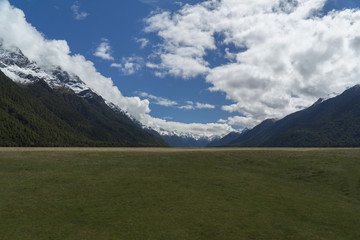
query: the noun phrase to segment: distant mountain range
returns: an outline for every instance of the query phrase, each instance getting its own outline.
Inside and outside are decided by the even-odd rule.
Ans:
[[[250,130],[244,132],[239,136],[231,141],[224,144],[217,144],[217,146],[236,147],[360,147],[360,86],[356,85],[337,96],[326,100],[320,99],[310,107],[300,111],[291,114],[280,120],[267,120]]]
[[[228,145],[233,141],[243,135],[249,129],[246,129],[242,132],[231,132],[222,138],[219,138],[209,142],[206,146],[207,147],[211,147],[226,146]]]
[[[43,69],[35,62],[30,61],[19,49],[15,48],[10,50],[2,47],[0,40],[0,146],[161,146],[184,147],[328,147],[360,147],[360,85],[354,86],[336,97],[325,100],[321,99],[308,108],[291,114],[280,120],[268,119],[252,129],[241,132],[232,132],[222,138],[195,138],[189,135],[181,135],[174,130],[173,134],[168,132],[161,134],[143,126],[118,106],[105,100],[94,92],[77,76],[69,73],[56,66],[50,69]]]
[[[7,105],[2,106],[3,113],[2,118],[7,118],[8,123],[0,125],[1,133],[0,146],[82,146],[153,146],[192,147],[204,147],[213,139],[203,138],[198,139],[190,135],[184,135],[176,131],[172,132],[165,131],[161,134],[144,126],[118,106],[105,100],[91,89],[77,76],[67,72],[56,66],[49,69],[44,69],[35,62],[29,60],[16,46],[10,49],[3,47],[0,40],[0,67],[2,82],[0,87],[4,89],[8,83],[14,92],[2,96],[1,102],[9,101],[9,94],[18,96],[26,102],[37,102],[34,106],[42,109],[43,115],[56,113],[54,118],[59,117],[61,122],[55,121],[61,129],[54,127],[49,120],[46,125],[42,120],[48,119],[43,117],[35,123],[44,124],[49,131],[40,134],[28,129],[27,123],[20,127],[19,133],[15,134],[15,130],[10,126],[12,122],[16,123],[19,119],[13,116],[9,116]],[[35,120],[36,110],[29,106],[22,109],[29,112]],[[51,139],[51,133],[57,132],[57,136],[66,136],[67,140],[61,139],[57,140]],[[84,112],[86,108],[96,108],[96,116],[88,114],[95,113],[94,109]],[[112,119],[115,112],[116,120],[107,119],[110,114]],[[14,109],[18,107],[17,103],[12,102]],[[10,83],[4,74],[14,82]],[[28,140],[18,140],[23,137]],[[114,130],[117,126],[122,129]],[[34,136],[29,137],[27,133]],[[81,105],[82,107],[74,108]]]
[[[145,128],[146,131],[164,140],[170,147],[183,148],[201,148],[205,147],[214,140],[216,139],[220,139],[219,137],[211,138],[204,137],[200,138],[195,138],[190,135],[180,135],[175,133],[171,134],[172,133],[165,134],[161,134],[154,130],[150,128]]]
[[[173,147],[194,148],[199,148],[206,147],[211,141],[211,139],[205,137],[197,139],[194,138],[189,136],[189,137],[180,136],[174,135],[162,135],[160,136],[169,146]]]
[[[107,102],[89,88],[77,77],[58,68],[43,70],[34,62],[29,61],[18,48],[11,51],[5,49],[0,46],[0,146],[70,146],[118,146],[148,147],[153,146],[168,146],[162,139],[147,132],[117,106]]]

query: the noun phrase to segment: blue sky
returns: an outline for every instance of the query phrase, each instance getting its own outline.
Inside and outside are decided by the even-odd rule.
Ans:
[[[207,90],[210,86],[202,78],[185,80],[175,76],[156,77],[150,69],[144,68],[131,75],[122,73],[119,69],[110,67],[111,62],[120,62],[123,57],[148,57],[151,53],[151,46],[141,49],[141,43],[136,40],[143,38],[149,39],[151,45],[157,45],[158,40],[151,34],[145,34],[143,30],[145,26],[144,19],[150,15],[152,11],[163,9],[175,11],[180,8],[179,4],[167,0],[153,1],[128,0],[122,1],[109,0],[100,5],[97,1],[52,0],[48,1],[30,0],[12,0],[11,4],[21,9],[25,12],[27,20],[49,39],[63,39],[67,41],[73,54],[81,54],[94,63],[99,72],[106,76],[110,76],[125,96],[139,95],[138,92],[144,92],[178,102],[178,106],[188,105],[187,101],[211,104],[216,108],[208,109],[187,110],[174,107],[164,107],[160,105],[150,104],[152,116],[188,123],[196,122],[203,123],[215,122],[232,114],[222,111],[221,106],[232,102],[225,99],[225,95],[219,92],[211,93]],[[108,61],[94,56],[94,52],[105,37],[108,41],[114,61]],[[74,4],[79,5],[79,11],[89,14],[82,19],[76,19],[71,8]],[[181,1],[185,3],[193,4],[200,1]]]
[[[340,66],[340,60],[336,56],[348,56],[350,61],[357,61],[356,57],[350,58],[351,51],[356,52],[354,40],[358,35],[354,32],[341,32],[326,17],[333,8],[341,12],[351,8],[355,9],[353,13],[347,13],[347,18],[340,14],[336,15],[335,19],[357,19],[356,9],[360,7],[360,2],[356,0],[339,1],[335,0],[313,0],[285,1],[281,6],[275,5],[276,11],[270,9],[273,17],[266,19],[268,8],[267,1],[221,1],[214,5],[209,5],[211,1],[188,0],[181,1],[159,0],[108,0],[104,1],[82,0],[9,0],[10,4],[25,12],[26,21],[42,33],[45,39],[66,40],[72,55],[79,54],[92,62],[97,70],[105,77],[110,77],[124,96],[135,96],[150,102],[150,117],[183,123],[224,124],[228,126],[213,134],[222,134],[232,129],[240,129],[253,126],[266,118],[278,118],[296,110],[308,106],[319,97],[334,92],[340,92],[348,86],[356,83],[357,72],[351,68],[337,76],[335,66]],[[289,50],[270,60],[275,52],[266,52],[277,47]],[[301,3],[307,14],[303,16],[290,17],[292,12],[300,12]],[[322,53],[317,52],[316,44],[322,40],[327,47]],[[336,45],[344,39],[345,47],[343,51],[335,51]],[[313,32],[305,30],[307,26],[311,26],[309,19],[315,21]],[[248,34],[253,29],[246,25],[246,21],[253,21],[254,33]],[[300,43],[305,42],[302,49],[296,49],[300,44],[293,44],[298,38]],[[335,78],[332,84],[327,84],[329,74]],[[232,9],[239,9],[236,13],[224,14]],[[307,40],[316,34],[326,36]],[[282,35],[281,31],[289,31],[289,36]],[[263,26],[263,19],[269,22],[269,26]],[[275,39],[274,34],[279,33],[279,37]],[[274,28],[278,25],[283,25],[278,29]],[[259,39],[267,44],[260,44]]]

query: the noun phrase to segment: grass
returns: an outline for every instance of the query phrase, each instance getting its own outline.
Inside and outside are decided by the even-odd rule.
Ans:
[[[0,149],[0,239],[137,239],[141,240],[146,239],[267,239],[327,239],[360,239],[359,223],[360,209],[360,149],[212,149],[208,150],[192,149]]]

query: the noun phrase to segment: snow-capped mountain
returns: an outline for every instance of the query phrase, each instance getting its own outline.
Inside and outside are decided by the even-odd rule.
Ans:
[[[179,137],[185,139],[194,139],[195,141],[207,139],[205,140],[209,142],[222,137],[217,135],[207,136],[196,134],[189,132],[184,132],[176,130],[169,130],[162,128],[154,128],[146,126],[142,126],[148,131],[153,132],[157,132],[160,136],[167,137]]]
[[[71,90],[81,97],[86,98],[103,97],[89,87],[76,75],[63,70],[59,66],[45,67],[40,66],[37,62],[29,60],[18,47],[4,47],[0,38],[0,70],[11,79],[22,84],[34,83],[40,81],[45,81],[52,89],[62,88],[66,88]],[[199,146],[199,141],[201,146],[212,141],[220,136],[205,137],[205,136],[196,135],[175,130],[161,129],[163,128],[155,129],[144,125],[127,112],[122,110],[121,107],[110,101],[104,99],[105,103],[115,112],[127,115],[134,123],[146,130],[151,129],[151,132],[156,132],[164,139],[180,139],[189,142],[196,142],[195,146]]]
[[[55,66],[51,69],[46,69],[42,68],[35,62],[30,60],[22,53],[20,49],[13,47],[12,50],[4,48],[0,41],[0,70],[10,78],[20,83],[24,84],[34,82],[41,80],[45,81],[50,87],[55,88],[59,88],[64,87],[70,89],[78,94],[84,91],[88,91],[89,93],[90,88],[77,76],[64,71],[59,67]]]
[[[100,95],[87,86],[79,77],[63,70],[59,66],[49,67],[42,67],[34,61],[30,61],[19,49],[2,47],[0,39],[0,87],[2,92],[0,102],[6,104],[0,104],[2,121],[0,139],[0,146],[117,146],[121,147],[136,146],[168,146],[163,140],[145,131],[122,111],[120,107],[107,101]]]
[[[188,133],[184,133],[177,131],[167,131],[163,129],[159,130],[155,130],[151,128],[145,128],[147,131],[163,139],[169,146],[174,147],[184,147],[189,148],[198,147],[196,148],[206,147],[208,144],[221,138],[220,136],[213,136],[209,137],[205,136],[197,136],[193,134]]]
[[[63,70],[58,66],[54,66],[49,69],[42,68],[35,62],[30,60],[23,54],[21,50],[15,47],[4,48],[0,40],[0,70],[10,78],[22,84],[33,83],[41,80],[46,82],[51,88],[66,88],[71,90],[81,97],[89,99],[89,98],[100,97],[94,90],[90,88],[77,76]],[[113,103],[105,100],[105,102],[114,112],[118,113],[125,114],[133,120],[137,122],[132,116]]]

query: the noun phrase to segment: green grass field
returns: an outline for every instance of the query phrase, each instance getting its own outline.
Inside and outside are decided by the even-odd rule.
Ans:
[[[131,240],[162,239],[166,240],[189,239],[219,240],[234,239],[244,240],[251,239],[348,240],[360,239],[360,150],[356,149],[213,149],[209,150],[149,149],[0,149],[0,239],[116,239]]]

